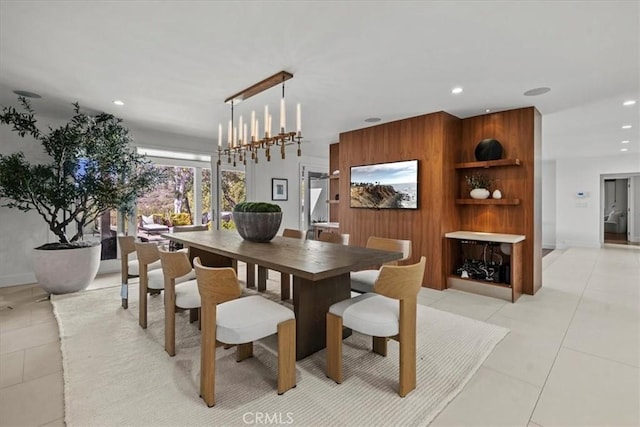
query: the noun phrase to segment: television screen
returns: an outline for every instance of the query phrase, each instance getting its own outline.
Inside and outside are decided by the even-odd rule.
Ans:
[[[359,166],[351,166],[350,183],[350,207],[357,208],[390,209],[418,209],[418,160],[403,161]]]

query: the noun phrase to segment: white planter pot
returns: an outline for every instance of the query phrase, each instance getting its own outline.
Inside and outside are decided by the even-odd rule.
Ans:
[[[33,258],[35,275],[39,285],[47,292],[53,294],[61,294],[79,291],[84,289],[94,280],[100,264],[101,244],[96,246],[58,250],[48,250],[34,249]]]
[[[471,198],[476,199],[486,199],[489,197],[490,193],[487,189],[482,188],[478,188],[470,191],[470,194]]]

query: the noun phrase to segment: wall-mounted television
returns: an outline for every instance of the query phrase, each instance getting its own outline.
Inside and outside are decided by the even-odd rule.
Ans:
[[[403,161],[355,166],[350,167],[350,207],[355,208],[386,209],[418,209],[418,160]]]

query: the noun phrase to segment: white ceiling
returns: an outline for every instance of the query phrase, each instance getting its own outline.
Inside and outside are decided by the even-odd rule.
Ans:
[[[543,157],[639,155],[639,105],[623,108],[622,101],[639,98],[639,1],[297,1],[216,2],[167,1],[121,2],[105,1],[0,1],[0,105],[17,105],[14,89],[27,90],[41,94],[43,98],[32,102],[37,111],[47,115],[69,117],[73,101],[88,109],[111,112],[123,118],[128,126],[198,138],[203,152],[209,151],[217,138],[217,126],[229,119],[230,111],[223,99],[284,68],[296,76],[285,85],[290,115],[296,102],[302,102],[305,140],[319,145],[338,141],[338,133],[368,126],[366,117],[379,117],[385,122],[442,110],[462,118],[482,114],[489,108],[495,111],[535,105],[543,115]],[[281,91],[275,87],[237,106],[237,114],[247,114],[269,102],[274,110]],[[523,91],[544,86],[552,88],[548,94],[535,97],[523,96]],[[452,95],[449,90],[458,85],[465,88],[461,95]],[[629,153],[620,153],[624,139],[629,140]],[[120,98],[126,104],[119,108],[111,102]],[[622,124],[632,124],[632,130],[621,130]]]

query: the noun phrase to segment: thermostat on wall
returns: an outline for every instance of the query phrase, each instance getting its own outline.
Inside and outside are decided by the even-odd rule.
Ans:
[[[577,192],[576,193],[576,197],[579,198],[585,198],[589,197],[589,192],[579,191]]]

